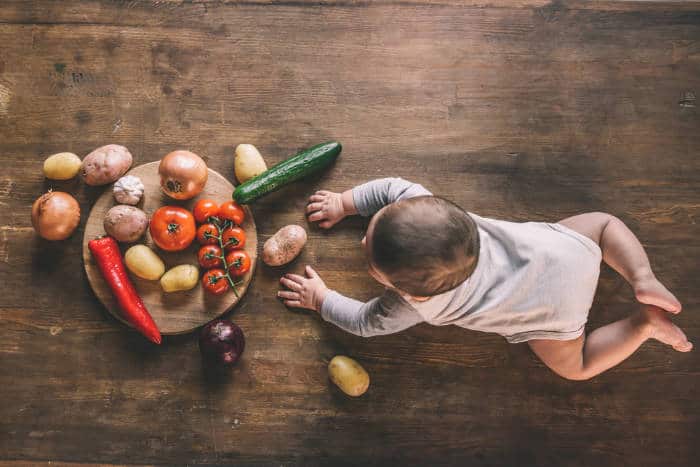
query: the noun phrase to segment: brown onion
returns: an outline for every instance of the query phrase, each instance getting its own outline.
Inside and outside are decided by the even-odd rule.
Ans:
[[[32,210],[32,224],[36,232],[43,238],[49,240],[63,240],[67,238],[74,232],[80,221],[80,208],[78,202],[70,194],[63,192],[54,192],[50,191],[41,196],[33,203]]]
[[[161,161],[159,167],[160,182],[162,190],[169,196],[175,199],[182,200],[190,199],[202,192],[208,177],[208,171],[206,163],[197,155],[189,151],[181,150],[176,150],[166,155]]]

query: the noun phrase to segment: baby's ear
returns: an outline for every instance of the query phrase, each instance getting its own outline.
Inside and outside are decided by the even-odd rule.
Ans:
[[[401,290],[396,288],[392,288],[395,292],[401,296],[404,300],[408,301],[423,302],[428,300],[432,297],[414,296],[412,295],[402,291]]]
[[[430,299],[432,297],[422,296],[413,296],[409,295],[408,297],[413,300],[419,302],[424,302]]]

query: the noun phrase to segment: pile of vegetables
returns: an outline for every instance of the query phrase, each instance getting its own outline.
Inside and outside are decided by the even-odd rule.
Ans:
[[[200,269],[194,264],[180,264],[168,270],[158,253],[145,244],[133,244],[122,257],[118,242],[137,243],[148,229],[157,248],[167,253],[186,250],[196,238],[198,243],[197,262],[204,272],[201,278],[202,287],[211,294],[220,295],[231,289],[238,297],[237,285],[251,268],[251,259],[245,251],[246,234],[241,226],[245,219],[245,212],[240,205],[249,203],[311,173],[327,167],[338,157],[343,147],[337,142],[327,142],[305,150],[269,169],[259,151],[252,144],[239,144],[235,150],[234,171],[240,185],[235,189],[232,200],[221,203],[208,199],[200,199],[191,212],[179,206],[167,205],[156,210],[150,220],[145,212],[137,207],[146,193],[140,178],[126,174],[134,161],[127,147],[111,144],[95,149],[82,160],[74,153],[64,152],[47,157],[43,166],[44,175],[51,180],[68,180],[79,175],[86,184],[96,186],[114,183],[113,193],[116,204],[106,214],[103,224],[107,235],[90,241],[88,247],[127,320],[152,343],[160,344],[162,339],[160,332],[137,292],[127,270],[139,280],[159,281],[164,292],[169,293],[190,290],[200,282]],[[192,199],[204,190],[208,177],[208,168],[203,159],[189,150],[176,150],[163,157],[158,168],[162,192],[176,200]],[[32,206],[32,224],[39,235],[48,240],[64,240],[72,234],[80,223],[80,207],[74,197],[65,192],[49,191],[37,199]],[[245,347],[245,338],[241,328],[226,319],[216,319],[202,328],[199,338],[199,349],[206,362],[225,367],[233,365],[240,359]],[[263,246],[262,259],[269,266],[284,266],[300,254],[307,240],[306,230],[298,225],[287,225],[274,234]],[[351,396],[361,396],[369,387],[369,376],[359,363],[349,357],[335,356],[328,365],[329,377],[343,392]]]
[[[77,155],[69,152],[62,152],[50,156],[44,161],[43,168],[44,174],[48,179],[62,181],[72,179],[80,173],[83,180],[88,185],[102,185],[114,182],[128,170],[134,160],[131,154],[124,146],[111,144],[98,148],[90,153],[81,161]],[[46,240],[55,241],[65,240],[70,237],[80,223],[80,211],[79,204],[72,195],[64,192],[55,192],[51,191],[40,196],[32,205],[32,224],[37,234]]]

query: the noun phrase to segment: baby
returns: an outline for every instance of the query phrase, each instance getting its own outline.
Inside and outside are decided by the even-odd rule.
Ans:
[[[683,332],[671,322],[670,315],[681,312],[681,304],[654,276],[644,249],[636,237],[619,219],[605,213],[585,213],[553,223],[532,222],[516,223],[486,218],[465,211],[447,200],[434,196],[422,186],[397,178],[373,180],[343,193],[320,191],[311,196],[307,207],[308,219],[327,230],[348,215],[373,216],[362,243],[369,263],[369,273],[387,289],[382,296],[363,303],[329,290],[311,266],[306,266],[306,277],[288,273],[279,282],[288,289],[277,292],[287,306],[307,308],[321,313],[322,318],[353,334],[368,336],[395,333],[422,322],[438,325],[452,324],[474,330],[499,333],[510,343],[527,342],[536,355],[551,369],[564,378],[576,380],[588,379],[616,365],[628,357],[647,339],[653,338],[685,353],[693,348]],[[597,284],[601,259],[623,276],[633,287],[637,300],[645,305],[633,315],[585,334],[584,329]]]

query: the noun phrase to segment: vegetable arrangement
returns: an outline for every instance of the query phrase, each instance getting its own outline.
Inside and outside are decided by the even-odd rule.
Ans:
[[[269,169],[259,151],[252,144],[240,144],[235,148],[234,173],[241,184],[233,192],[233,199],[219,204],[211,199],[200,199],[191,212],[179,206],[165,205],[156,210],[150,220],[144,211],[136,207],[146,194],[143,182],[133,175],[125,175],[134,160],[127,147],[113,144],[100,147],[91,152],[81,161],[77,155],[67,152],[54,154],[46,159],[43,166],[44,175],[50,180],[67,180],[79,175],[86,184],[96,186],[114,183],[113,194],[116,203],[105,215],[103,225],[106,235],[88,242],[88,248],[127,321],[152,342],[161,344],[161,333],[136,290],[127,270],[139,280],[159,281],[164,293],[174,293],[190,290],[200,284],[209,294],[220,295],[230,290],[238,296],[237,287],[252,267],[250,256],[245,252],[246,233],[242,227],[246,215],[240,204],[248,204],[290,183],[330,165],[340,154],[342,147],[338,142],[327,142],[302,151]],[[158,168],[162,193],[176,200],[192,199],[204,190],[208,177],[208,168],[203,159],[190,151],[176,150],[163,157]],[[32,206],[32,224],[39,235],[48,240],[68,239],[80,223],[80,206],[69,193],[50,191],[37,199]],[[199,349],[206,362],[226,367],[233,365],[240,359],[245,347],[245,338],[242,329],[228,320],[216,319],[202,328],[199,338]],[[271,266],[285,266],[299,255],[308,240],[306,230],[298,225],[286,225],[266,241],[262,250],[262,261]],[[349,357],[335,356],[328,365],[329,378],[346,394],[356,397],[366,392],[369,385],[369,376],[359,363]],[[197,262],[203,271],[193,264],[180,264],[169,269],[156,251],[143,244],[131,245],[122,257],[118,242],[131,243],[141,240],[147,229],[156,247],[167,253],[186,250],[197,238]]]

